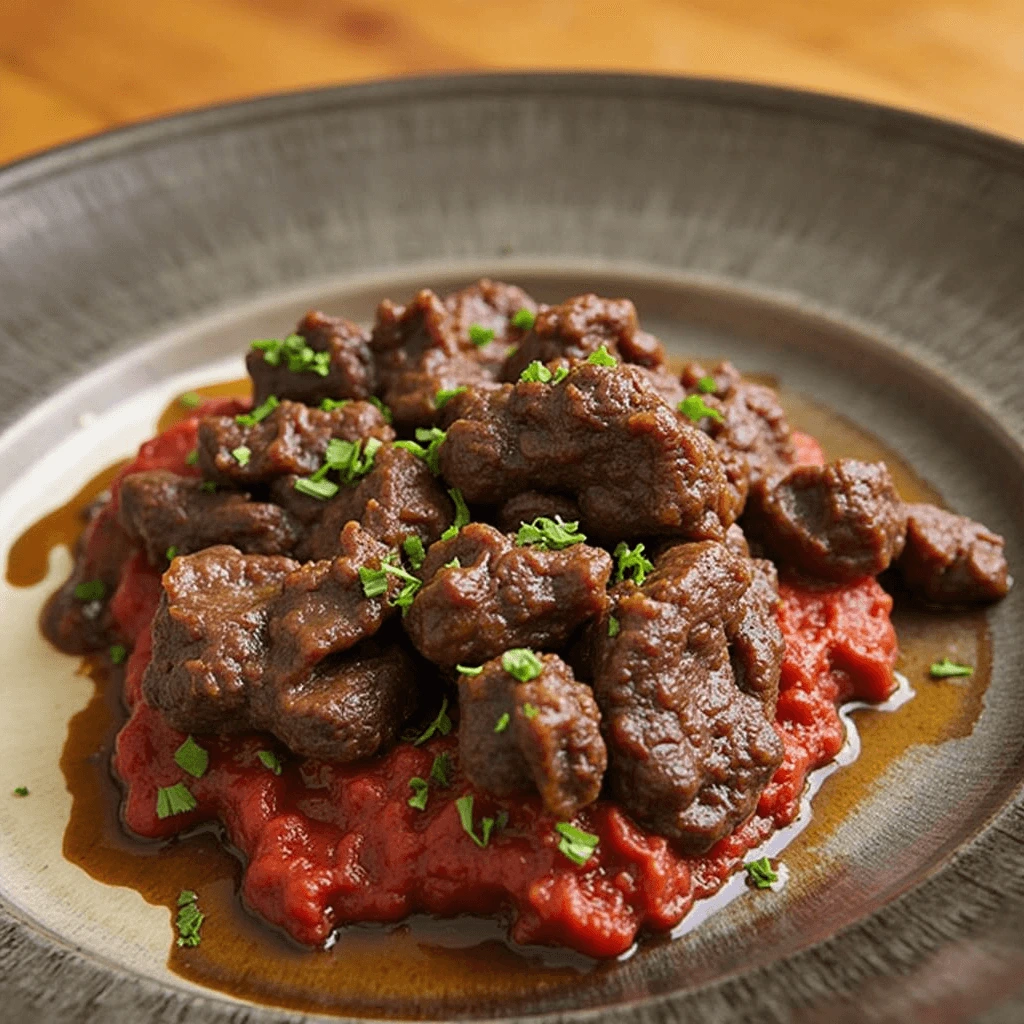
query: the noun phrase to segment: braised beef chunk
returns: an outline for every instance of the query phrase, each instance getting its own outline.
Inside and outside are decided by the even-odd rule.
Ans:
[[[578,507],[572,499],[561,495],[530,490],[515,495],[502,505],[496,516],[496,523],[502,531],[515,534],[523,523],[531,523],[539,517],[554,519],[559,518],[564,522],[578,521],[580,517]]]
[[[203,481],[162,470],[154,470],[129,475],[121,482],[118,515],[121,526],[132,540],[141,546],[151,564],[160,568],[166,564],[169,548],[182,556],[218,544],[228,544],[247,554],[289,554],[299,538],[299,526],[285,510],[274,504],[251,501],[247,495],[232,491],[210,490]]]
[[[331,561],[302,564],[280,556],[246,555],[225,545],[176,559],[163,577],[164,595],[153,624],[153,658],[143,680],[143,695],[175,728],[194,733],[259,729],[275,733],[297,754],[347,761],[369,756],[395,737],[415,705],[416,673],[412,654],[395,638],[385,644],[378,632],[394,611],[390,604],[399,584],[388,576],[383,594],[366,598],[358,568],[378,569],[389,549],[350,522],[340,536],[340,555]]]
[[[928,504],[912,504],[907,506],[906,546],[895,564],[908,590],[933,605],[963,605],[996,601],[1006,596],[1012,584],[1004,554],[1004,539],[979,523]]]
[[[537,790],[547,811],[565,820],[598,798],[607,762],[607,752],[600,731],[600,715],[590,687],[574,679],[571,668],[555,655],[541,655],[543,669],[536,678],[522,683],[504,669],[500,656],[488,662],[480,675],[459,677],[459,757],[461,770],[475,787],[500,797]]]
[[[593,689],[602,714],[609,759],[607,779],[611,795],[643,825],[675,840],[686,852],[701,853],[747,818],[783,756],[783,746],[771,722],[782,654],[782,640],[775,617],[767,612],[766,591],[747,596],[753,586],[771,587],[770,577],[755,585],[756,566],[717,542],[680,544],[663,553],[641,588],[627,580],[613,592],[618,631],[611,637],[605,621],[594,626],[591,638]]]
[[[878,574],[886,569],[903,548],[907,513],[884,464],[842,459],[825,466],[798,466],[775,483],[755,491],[744,525],[777,564],[814,577],[837,582],[846,582]]]
[[[298,494],[286,477],[275,483],[271,492],[285,504],[303,503],[311,513],[320,512],[295,551],[301,560],[330,558],[337,554],[339,534],[346,523],[354,519],[371,535],[392,548],[399,548],[408,537],[417,536],[426,549],[452,524],[454,510],[451,500],[421,458],[401,448],[386,446],[376,453],[373,469],[356,486],[342,487],[337,496],[326,502]],[[310,502],[320,508],[308,508]]]
[[[524,332],[510,323],[520,309],[534,310],[535,304],[520,288],[484,279],[464,290],[450,294],[443,300],[429,289],[423,289],[404,307],[385,300],[379,307],[371,341],[384,400],[392,410],[396,424],[405,429],[432,424],[438,414],[438,392],[469,385],[483,387],[494,379],[510,345],[518,342]]]
[[[215,482],[244,487],[290,474],[309,475],[321,466],[329,441],[334,438],[353,442],[371,437],[387,442],[395,436],[380,410],[368,402],[354,401],[329,412],[285,399],[260,421],[254,424],[239,421],[240,417],[216,416],[204,417],[200,422],[198,437],[199,466],[206,478]]]
[[[691,362],[684,366],[680,379],[690,396],[695,396],[718,415],[699,416],[699,409],[695,411],[700,425],[715,441],[732,485],[745,497],[748,487],[757,487],[784,474],[795,463],[795,451],[790,427],[774,389],[744,380],[730,362],[720,362],[708,371],[700,364]]]
[[[639,535],[721,539],[738,514],[713,443],[700,430],[688,425],[655,393],[640,368],[623,364],[609,367],[578,362],[561,383],[523,382],[484,392],[472,389],[451,399],[453,421],[439,450],[442,475],[472,503],[499,505],[523,491],[534,490],[563,494],[577,501],[584,533],[609,543]]]
[[[659,367],[664,363],[664,350],[656,338],[640,330],[635,305],[627,299],[606,299],[591,293],[570,298],[559,305],[545,308],[538,314],[532,329],[508,358],[502,374],[503,380],[517,382],[523,370],[533,361],[566,367],[575,361],[585,359],[603,346],[616,359],[650,368]]]
[[[477,665],[513,647],[560,648],[583,622],[602,613],[607,605],[606,586],[613,566],[607,552],[581,543],[559,550],[515,545],[514,539],[483,523],[469,523],[454,537],[431,546],[419,575],[425,580],[404,621],[406,631],[418,651],[438,666]]]
[[[296,327],[295,341],[285,338],[284,342],[256,341],[246,356],[246,366],[253,381],[254,404],[259,405],[270,396],[318,406],[324,399],[366,399],[375,392],[375,372],[366,334],[355,324],[343,318],[330,317],[318,311],[309,311]],[[315,353],[329,353],[329,361],[315,359]]]
[[[117,588],[125,565],[138,550],[119,524],[116,511],[109,499],[100,508],[94,509],[76,548],[74,569],[68,579],[48,600],[40,616],[40,628],[49,641],[64,653],[80,655],[104,648],[115,639],[108,601]]]

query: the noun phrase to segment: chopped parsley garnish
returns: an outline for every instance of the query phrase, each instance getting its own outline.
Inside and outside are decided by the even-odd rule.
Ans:
[[[644,543],[639,543],[632,549],[624,542],[620,542],[614,550],[614,556],[618,562],[614,581],[620,582],[627,578],[632,578],[637,585],[642,585],[648,573],[654,570],[654,564],[644,556]]]
[[[178,554],[178,549],[176,545],[171,545],[165,553],[166,561],[171,562]]]
[[[505,711],[498,719],[494,727],[494,732],[499,734],[506,731],[510,723],[511,717],[509,713]]]
[[[461,563],[459,557],[455,556],[448,562],[444,564],[443,568],[461,568]]]
[[[215,493],[217,489],[217,485],[215,481],[204,481],[199,488],[205,493]]]
[[[335,496],[340,489],[338,484],[326,479],[315,480],[311,478],[301,477],[295,480],[294,489],[300,493],[321,500],[327,500]]]
[[[749,878],[757,889],[768,889],[779,877],[773,868],[770,859],[766,856],[747,863],[744,866]]]
[[[265,401],[248,413],[236,415],[235,420],[238,425],[252,427],[266,419],[280,404],[278,398],[273,395],[269,395]]]
[[[450,389],[439,389],[436,393],[434,399],[435,408],[439,410],[443,408],[453,397],[467,390],[466,386],[460,386]]]
[[[179,895],[177,902],[178,910],[176,920],[176,927],[178,932],[177,945],[181,947],[197,947],[201,940],[200,930],[205,916],[199,909],[197,904],[198,896],[194,891],[184,890]]]
[[[579,866],[585,865],[594,853],[599,843],[599,836],[581,830],[567,822],[560,822],[555,825],[555,830],[560,836],[558,847],[560,853]]]
[[[523,716],[529,720],[536,718],[539,714],[539,708],[528,702],[522,705]]]
[[[127,647],[120,644],[110,646],[108,653],[111,661],[114,665],[119,665],[124,663],[128,655]]]
[[[185,458],[186,465],[193,466],[198,465],[199,457],[198,449],[193,449]]]
[[[515,537],[518,546],[538,545],[550,550],[560,550],[585,541],[586,535],[578,531],[579,521],[565,522],[558,516],[553,519],[541,516],[528,523],[523,522]]]
[[[157,792],[157,805],[156,809],[158,818],[162,819],[179,814],[190,812],[197,807],[197,802],[184,783],[180,782],[172,786],[159,788]]]
[[[614,616],[609,616],[607,630],[607,635],[612,638],[618,635],[620,631],[620,621]]]
[[[470,666],[456,665],[456,671],[463,675],[471,677],[480,675],[483,671],[483,666]]]
[[[241,445],[232,450],[231,454],[238,464],[242,467],[246,467],[250,461],[252,453],[251,449],[247,446]]]
[[[279,366],[283,359],[288,370],[295,373],[312,372],[322,377],[328,376],[330,372],[330,351],[314,351],[300,334],[291,334],[283,340],[275,339],[264,339],[253,341],[251,347],[262,352],[264,360],[269,366]]]
[[[416,441],[402,440],[393,443],[393,447],[401,448],[426,461],[428,467],[435,476],[439,474],[439,448],[446,438],[446,432],[436,427],[416,429]],[[428,446],[424,447],[420,442],[424,442]]]
[[[30,790],[25,786],[17,786],[13,791],[13,795],[20,797],[28,797]]]
[[[421,811],[425,810],[429,794],[429,782],[420,777],[414,777],[409,780],[409,786],[413,791],[413,796],[410,797],[407,802],[409,806]]]
[[[717,389],[717,383],[714,377],[710,376],[704,376],[698,380],[696,387],[698,392],[704,394],[714,394]]]
[[[375,569],[365,566],[359,567],[359,575],[365,598],[371,598],[378,597],[386,593],[388,587],[387,576],[382,563],[381,568]]]
[[[933,663],[929,670],[931,677],[936,678],[967,677],[973,675],[974,669],[973,667],[956,663],[946,657],[941,662]]]
[[[333,437],[328,443],[323,463],[309,479],[315,483],[321,482],[331,470],[338,472],[343,482],[349,484],[366,475],[373,467],[376,453],[383,445],[379,439],[371,437],[364,440],[360,438],[354,442]]]
[[[179,403],[183,408],[190,409],[196,408],[203,403],[203,397],[196,391],[189,391],[182,394],[178,399]]]
[[[568,376],[568,368],[560,366],[553,372],[538,360],[534,360],[520,373],[519,382],[534,382],[558,384]]]
[[[455,805],[464,831],[468,834],[475,844],[481,848],[486,848],[496,824],[496,820],[485,816],[481,821],[481,836],[477,836],[474,830],[473,815],[474,798],[472,794],[466,794],[455,801]],[[507,823],[507,813],[503,819]]]
[[[707,405],[699,393],[687,397],[678,404],[677,409],[691,420],[697,422],[705,418],[710,418],[724,423],[724,417],[720,411]]]
[[[267,749],[262,749],[257,752],[257,756],[262,765],[274,774],[278,776],[282,774],[282,766],[279,758],[274,751]]]
[[[331,412],[343,408],[351,402],[351,399],[342,399],[338,400],[329,398],[324,398],[320,404],[320,410],[327,412]]]
[[[414,740],[414,745],[419,746],[423,744],[436,734],[444,736],[448,735],[451,731],[452,727],[452,723],[447,713],[448,699],[444,697],[439,713],[422,734]]]
[[[536,314],[527,308],[520,308],[512,317],[510,321],[512,326],[522,330],[529,330],[533,328],[536,318]]]
[[[393,415],[389,407],[382,402],[377,396],[369,396],[367,400],[370,404],[374,405],[378,410],[387,424],[393,424]]]
[[[441,753],[434,758],[429,777],[441,786],[446,788],[449,784],[449,774],[451,770],[451,759],[448,753]]]
[[[102,580],[91,580],[93,581],[82,582],[75,586],[73,593],[74,597],[79,601],[88,602],[102,600],[106,594],[106,586]]]
[[[177,749],[174,754],[174,760],[184,771],[196,778],[202,778],[206,772],[209,764],[209,754],[205,749],[198,745],[190,734],[186,739]]]
[[[442,533],[441,540],[450,540],[457,536],[461,529],[471,521],[470,513],[460,489],[455,487],[448,489],[448,493],[455,506],[456,512],[455,519],[451,526]]]
[[[418,570],[422,565],[426,556],[426,552],[422,541],[418,535],[412,534],[405,538],[402,545],[405,554],[412,568]]]
[[[493,340],[496,333],[494,329],[485,327],[482,325],[474,323],[469,326],[469,338],[474,346],[481,347],[487,344]]]
[[[381,569],[387,574],[393,575],[403,582],[404,586],[390,603],[392,606],[401,608],[404,615],[413,602],[418,590],[423,586],[423,581],[389,559],[390,556],[381,562]]]
[[[618,360],[608,352],[606,346],[602,344],[598,349],[587,357],[587,362],[594,365],[606,367],[610,367],[618,365]]]
[[[539,676],[543,670],[543,663],[533,651],[528,648],[513,648],[504,652],[502,656],[502,668],[521,682],[527,682]]]

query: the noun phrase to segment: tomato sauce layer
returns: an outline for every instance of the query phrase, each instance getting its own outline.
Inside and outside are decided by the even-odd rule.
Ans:
[[[614,804],[603,800],[579,813],[572,823],[601,838],[593,855],[581,866],[560,853],[556,823],[535,798],[497,799],[473,790],[460,774],[455,737],[437,737],[420,746],[401,744],[385,756],[352,766],[292,757],[274,738],[254,733],[195,738],[210,756],[201,779],[184,772],[173,756],[186,738],[141,699],[141,680],[151,656],[150,625],[161,595],[160,574],[137,555],[126,564],[110,607],[131,654],[125,667],[125,700],[131,716],[117,738],[114,767],[125,788],[123,822],[138,836],[161,840],[208,822],[220,822],[227,841],[245,856],[242,896],[249,907],[305,945],[318,945],[347,922],[394,922],[411,913],[510,915],[513,940],[570,947],[595,958],[613,957],[629,949],[641,931],[665,932],[679,923],[697,899],[713,895],[742,864],[747,854],[796,817],[808,773],[832,760],[845,742],[838,706],[848,700],[883,701],[891,692],[898,643],[890,621],[891,599],[873,579],[824,589],[786,582],[780,588],[779,618],[786,644],[775,725],[785,745],[785,758],[761,797],[755,815],[701,857],[681,856],[665,838],[645,832]],[[193,416],[146,444],[123,474],[154,468],[193,473],[184,459],[195,446],[197,419]],[[180,783],[191,792],[196,808],[160,819],[157,790]],[[508,818],[482,848],[464,827],[455,800],[473,794],[473,833],[480,838],[483,818]],[[424,810],[409,805],[412,778],[431,780]],[[798,446],[804,461],[818,461],[821,449],[805,435]],[[446,786],[430,776],[440,754],[448,755]],[[234,411],[221,402],[208,404],[197,413]]]

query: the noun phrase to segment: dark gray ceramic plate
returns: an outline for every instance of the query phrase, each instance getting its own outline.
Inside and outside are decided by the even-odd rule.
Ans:
[[[0,489],[6,532],[64,498],[77,479],[73,458],[39,481],[39,461],[80,428],[79,416],[232,353],[249,337],[283,329],[306,302],[366,316],[376,295],[488,273],[526,282],[547,297],[586,287],[636,296],[646,323],[678,351],[723,352],[749,369],[770,371],[890,441],[954,506],[1002,531],[1019,574],[1024,545],[1024,149],[965,129],[883,109],[807,95],[711,82],[608,76],[505,76],[388,83],[271,99],[144,125],[41,156],[0,172]],[[565,990],[476,1008],[480,1015],[696,1021],[1021,1020],[1024,973],[1024,651],[1021,634],[1024,587],[991,613],[995,666],[983,713],[968,737],[905,751],[882,781],[821,844],[806,879],[762,901],[738,901],[690,934]],[[0,684],[5,731],[39,756],[0,772],[4,793],[32,770],[39,801],[0,808],[0,1018],[23,1021],[266,1021],[288,1015],[240,1005],[162,977],[102,917],[96,883],[58,863],[66,803],[55,762],[68,707],[57,701],[35,740],[33,710],[45,700]],[[33,654],[35,640],[9,629],[0,646],[7,660]]]

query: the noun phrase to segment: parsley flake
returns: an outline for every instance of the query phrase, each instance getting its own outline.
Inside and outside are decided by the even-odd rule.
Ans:
[[[265,401],[248,413],[236,415],[235,420],[239,425],[251,427],[256,425],[266,419],[280,404],[278,398],[273,395],[269,395]]]
[[[340,489],[338,484],[326,479],[315,480],[311,478],[301,477],[295,480],[294,489],[300,493],[321,500],[327,500],[335,496]]]
[[[485,327],[482,325],[474,323],[469,326],[469,338],[473,345],[477,347],[481,347],[492,341],[495,337],[496,333],[494,329]]]
[[[461,564],[460,560],[457,555],[456,557],[454,557],[448,562],[444,564],[443,568],[461,568]]]
[[[127,647],[120,644],[110,646],[108,654],[113,665],[120,665],[124,663],[128,655]]]
[[[494,732],[498,734],[505,732],[510,724],[511,717],[509,713],[505,711],[498,719],[494,727]]]
[[[555,830],[560,837],[558,845],[559,852],[579,866],[585,865],[594,853],[599,843],[599,836],[579,829],[567,822],[560,822],[555,825]]]
[[[607,350],[606,346],[602,344],[598,349],[587,357],[587,362],[593,365],[605,367],[612,367],[618,365],[618,360]]]
[[[106,594],[106,586],[102,580],[91,580],[93,581],[82,582],[75,586],[73,594],[77,600],[85,602],[98,601],[103,599]]]
[[[611,638],[613,638],[619,634],[621,626],[619,620],[614,616],[609,616],[607,630],[607,635]]]
[[[528,702],[522,705],[523,716],[529,720],[536,718],[539,714],[539,708]]]
[[[403,550],[413,569],[418,570],[422,565],[425,560],[426,552],[421,538],[417,535],[411,534],[404,539],[402,544]]]
[[[439,389],[434,396],[434,405],[436,409],[440,410],[455,396],[464,392],[467,390],[466,386],[460,386],[450,389]]]
[[[282,773],[282,766],[279,758],[274,751],[267,749],[262,749],[257,752],[257,756],[262,765],[275,775],[280,776]]]
[[[365,598],[374,598],[385,594],[388,588],[387,575],[382,564],[382,568],[374,569],[364,565],[359,568],[359,575]]]
[[[367,401],[376,407],[381,414],[386,424],[393,424],[393,414],[389,407],[382,402],[377,396],[369,396]]]
[[[472,794],[466,794],[456,800],[455,804],[463,829],[478,847],[483,848],[487,847],[496,823],[495,819],[488,817],[481,818],[481,833],[480,838],[476,835],[473,822],[473,812],[474,798]]]
[[[27,797],[30,791],[29,791],[28,787],[22,786],[17,786],[13,791],[13,795],[20,797]]]
[[[190,734],[174,753],[174,760],[184,771],[196,778],[202,778],[207,770],[209,762],[209,753],[196,742]]]
[[[770,859],[766,856],[747,863],[744,866],[750,880],[757,889],[769,889],[773,883],[778,880],[778,876],[773,868]]]
[[[179,403],[183,408],[190,409],[196,408],[202,404],[203,400],[202,396],[197,391],[189,391],[182,394],[178,399]]]
[[[198,897],[195,892],[188,890],[182,890],[177,900],[178,910],[175,923],[178,932],[177,945],[181,947],[195,947],[199,945],[201,940],[200,930],[205,916],[199,909],[197,903]]]
[[[324,398],[321,402],[319,407],[322,411],[329,412],[344,408],[353,400],[349,399],[338,399]]]
[[[691,420],[697,422],[705,418],[710,418],[720,422],[724,422],[724,417],[720,411],[707,405],[699,393],[687,397],[678,404],[677,409]]]
[[[536,318],[536,314],[532,311],[525,307],[517,310],[510,320],[511,325],[516,328],[523,330],[529,330],[533,328]]]
[[[973,675],[974,669],[973,667],[956,663],[946,657],[940,662],[934,663],[930,666],[929,673],[934,678],[967,677]]]
[[[504,652],[501,659],[503,669],[521,682],[527,682],[539,676],[543,670],[543,663],[533,651],[528,648],[513,648]]]
[[[615,549],[613,554],[617,561],[615,581],[620,582],[627,578],[631,578],[638,586],[643,584],[647,574],[655,569],[653,563],[644,556],[644,543],[639,543],[632,549],[624,542],[620,542]]]
[[[404,615],[413,602],[418,591],[423,586],[423,581],[409,572],[401,566],[386,558],[380,565],[383,572],[394,576],[403,582],[404,586],[390,603],[392,606],[401,608]]]
[[[214,481],[204,481],[200,486],[200,490],[205,493],[215,493],[217,489],[217,483]]]
[[[186,455],[185,460],[186,464],[190,466],[194,466],[198,464],[199,458],[199,454],[198,449],[194,449]]]
[[[710,376],[704,376],[698,380],[696,387],[698,392],[704,394],[714,394],[717,389],[717,383],[714,377]]]
[[[465,676],[474,677],[480,675],[483,671],[483,666],[470,666],[456,665],[456,671]]]
[[[438,714],[428,727],[418,738],[414,740],[414,745],[419,746],[426,742],[433,736],[437,734],[444,736],[448,735],[451,731],[452,727],[452,723],[447,713],[448,701],[447,697],[442,700],[441,708]]]
[[[231,454],[238,464],[244,468],[249,464],[252,453],[251,449],[245,445],[241,445],[232,450]]]
[[[548,383],[552,382],[553,376],[552,372],[542,363],[538,360],[534,360],[520,373],[519,382],[531,382]]]
[[[326,351],[317,351],[311,348],[305,338],[298,334],[291,334],[283,340],[275,339],[262,339],[251,342],[251,348],[262,352],[264,360],[270,366],[279,366],[283,359],[288,370],[295,373],[310,372],[326,378],[330,372],[330,353]]]
[[[166,561],[171,562],[178,554],[178,549],[176,545],[171,545],[165,553]]]
[[[414,777],[409,780],[409,786],[413,791],[413,796],[410,797],[407,802],[410,807],[422,811],[426,809],[427,802],[429,794],[429,785],[428,781],[420,777]]]
[[[430,773],[430,777],[441,786],[446,788],[449,784],[449,774],[451,770],[451,759],[448,753],[441,753],[434,758]]]
[[[157,792],[157,805],[156,809],[158,818],[162,819],[194,810],[197,806],[197,800],[183,783],[180,782],[172,786],[159,788]]]
[[[455,538],[463,527],[469,524],[471,519],[468,507],[459,488],[452,487],[447,491],[455,506],[456,512],[455,518],[451,526],[442,533],[441,540],[449,540]]]
[[[585,541],[586,535],[578,531],[579,521],[565,522],[558,515],[553,519],[541,516],[528,523],[523,522],[516,536],[516,544],[520,546],[533,545],[541,546],[549,550],[560,550]]]

